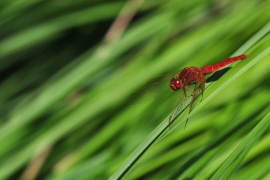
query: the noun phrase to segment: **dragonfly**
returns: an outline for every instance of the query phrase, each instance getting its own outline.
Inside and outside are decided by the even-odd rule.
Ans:
[[[218,63],[212,65],[208,65],[200,67],[190,66],[192,67],[187,67],[179,71],[165,75],[150,79],[147,83],[146,86],[134,93],[130,97],[130,101],[133,105],[133,103],[138,103],[147,101],[153,98],[157,94],[159,95],[166,92],[173,91],[180,91],[180,105],[184,104],[187,98],[187,94],[190,93],[191,95],[189,106],[189,115],[192,111],[195,99],[197,95],[202,94],[201,102],[203,98],[203,94],[205,87],[206,80],[206,76],[219,70],[224,67],[233,63],[239,60],[243,60],[249,56],[248,54],[244,54],[234,57],[228,58]],[[188,120],[187,118],[185,126],[186,127]]]

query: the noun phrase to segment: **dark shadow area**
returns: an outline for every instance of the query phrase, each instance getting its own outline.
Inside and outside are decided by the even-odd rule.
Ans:
[[[229,70],[231,69],[231,67],[227,67],[222,69],[218,71],[217,70],[214,74],[213,72],[213,75],[206,79],[206,83],[208,83],[216,81],[221,77]]]

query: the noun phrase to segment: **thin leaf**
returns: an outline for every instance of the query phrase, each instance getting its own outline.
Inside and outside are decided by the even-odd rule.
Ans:
[[[219,168],[216,172],[211,178],[211,180],[226,179],[228,179],[239,165],[243,159],[252,147],[258,140],[266,131],[269,128],[270,124],[270,112],[268,108],[268,112],[267,114],[259,123],[249,134],[239,145],[235,150],[228,158]]]

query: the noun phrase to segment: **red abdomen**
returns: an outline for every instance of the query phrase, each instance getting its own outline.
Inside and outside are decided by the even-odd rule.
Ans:
[[[201,67],[201,69],[204,75],[205,74],[209,74],[214,72],[225,66],[230,64],[236,61],[245,59],[245,58],[249,56],[248,54],[244,54],[242,55],[230,58],[228,58],[218,63],[213,65],[205,66]]]

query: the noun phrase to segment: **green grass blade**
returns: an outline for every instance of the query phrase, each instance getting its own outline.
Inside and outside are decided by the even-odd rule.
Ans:
[[[169,118],[170,118],[169,116],[150,134],[145,140],[145,141],[141,143],[138,147],[126,160],[117,170],[109,179],[110,180],[120,179],[124,177],[125,175],[136,162],[143,154],[155,141],[161,134],[165,131],[169,124]]]
[[[231,176],[234,171],[239,165],[243,159],[252,147],[258,140],[266,131],[269,127],[270,125],[270,112],[268,108],[268,112],[267,114],[259,123],[249,134],[239,145],[235,150],[228,158],[219,168],[216,172],[211,178],[211,180],[225,179],[229,179],[230,175]]]
[[[231,83],[238,77],[249,69],[265,57],[270,54],[270,46],[255,58],[251,61],[244,67],[242,69],[229,79],[217,89],[206,98],[197,106],[194,109],[188,116],[187,118],[191,116],[195,113],[201,108],[208,102],[212,99],[221,91],[225,88]],[[260,37],[264,36],[270,30],[270,23],[266,26],[268,30],[268,31],[263,30],[263,31],[260,32],[260,34],[262,36],[258,36]],[[182,122],[183,121],[181,121],[172,128],[165,136],[179,126]],[[212,84],[210,83],[206,83],[206,88]],[[264,32],[265,34],[262,34],[261,32]],[[243,54],[243,52],[240,52],[240,54]],[[257,41],[253,41],[253,43],[255,42]],[[238,50],[237,52],[239,52]]]
[[[173,116],[170,115],[164,120],[162,122],[145,140],[127,159],[117,170],[110,178],[110,180],[119,179],[125,176],[132,167],[136,162],[151,145],[157,140],[168,127],[169,126],[168,122],[170,121],[172,122],[188,107],[189,103],[186,103],[190,101],[184,101],[186,102],[183,106],[178,106],[176,111]],[[251,61],[243,68],[228,80],[221,86],[217,89],[201,103],[200,104],[199,106],[195,107],[191,114],[187,116],[191,116],[209,101],[217,94],[223,89],[226,87],[238,77],[245,72],[251,67],[253,66],[270,53],[270,47],[267,49]],[[257,33],[255,37],[254,37],[250,40],[244,45],[240,48],[246,50],[252,46],[251,41],[254,44],[269,31],[270,25],[269,23]],[[166,136],[174,130],[181,124],[185,121],[187,117],[183,117],[176,126],[166,133],[162,138]],[[207,87],[212,83],[207,83],[206,86]],[[239,52],[239,49],[237,52],[238,52],[243,55],[243,52]]]

